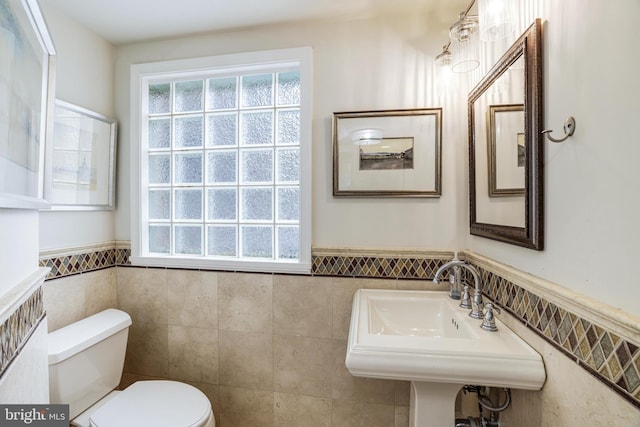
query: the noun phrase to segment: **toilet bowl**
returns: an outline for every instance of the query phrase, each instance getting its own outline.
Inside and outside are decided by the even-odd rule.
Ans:
[[[190,385],[175,381],[158,380],[138,381],[121,391],[113,390],[120,382],[124,361],[128,331],[131,321],[129,314],[119,310],[109,309],[49,334],[50,403],[70,404],[71,425],[78,427],[215,427],[215,420],[209,400],[201,391]]]

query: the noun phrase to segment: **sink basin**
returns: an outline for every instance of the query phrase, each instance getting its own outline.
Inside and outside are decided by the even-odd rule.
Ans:
[[[545,371],[541,356],[497,318],[498,332],[490,332],[480,329],[481,321],[468,316],[469,310],[460,308],[457,301],[450,299],[446,292],[428,291],[407,291],[359,289],[354,296],[346,360],[346,366],[352,375],[386,379],[407,380],[412,382],[411,425],[453,425],[455,420],[454,407],[456,395],[462,386],[466,384],[536,390],[541,388],[545,380]],[[428,416],[428,424],[421,420],[421,416]],[[437,421],[433,417],[437,411],[441,417]]]

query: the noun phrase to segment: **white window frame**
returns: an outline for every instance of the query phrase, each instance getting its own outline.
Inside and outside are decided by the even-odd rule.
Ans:
[[[131,96],[130,162],[131,198],[131,265],[142,266],[213,270],[308,274],[311,270],[311,187],[312,169],[311,161],[312,143],[312,52],[311,47],[296,48],[264,51],[138,64],[132,65],[130,78]],[[300,219],[299,223],[300,241],[300,251],[298,260],[238,258],[229,259],[211,258],[203,256],[161,255],[148,253],[143,235],[147,222],[143,216],[143,198],[147,198],[147,192],[142,190],[143,174],[147,172],[143,160],[146,155],[143,130],[143,102],[147,95],[144,90],[148,88],[148,82],[160,77],[171,78],[173,74],[180,77],[193,76],[199,78],[212,70],[239,73],[261,71],[272,72],[273,68],[288,67],[294,66],[299,68],[301,97],[300,112]]]

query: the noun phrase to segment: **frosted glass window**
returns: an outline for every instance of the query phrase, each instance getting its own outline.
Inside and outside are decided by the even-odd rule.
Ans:
[[[169,148],[171,144],[171,130],[170,119],[166,118],[156,118],[154,119],[150,119],[149,124],[149,148]]]
[[[273,218],[273,190],[270,188],[243,188],[241,193],[242,219],[245,220],[250,220],[271,221]]]
[[[208,213],[208,219],[216,221],[233,221],[237,220],[237,188],[222,188],[220,189],[209,189],[207,193]]]
[[[296,186],[295,188],[278,188],[277,193],[277,209],[278,214],[277,221],[297,221],[300,217],[300,197],[299,190]]]
[[[177,117],[174,124],[175,128],[174,144],[176,148],[193,147],[198,147],[202,146],[203,136],[203,120],[202,116],[189,116],[185,117]]]
[[[207,241],[208,245],[207,254],[213,256],[218,256],[233,257],[237,256],[237,226],[209,226],[207,229]]]
[[[170,253],[171,234],[171,230],[170,226],[158,225],[149,225],[149,235],[148,239],[149,247],[148,249],[150,253],[166,254]]]
[[[208,147],[226,146],[233,146],[237,145],[237,113],[232,113],[230,114],[219,114],[209,115],[207,118],[208,127],[207,144]]]
[[[169,220],[171,211],[170,212],[171,207],[170,190],[150,190],[148,195],[149,199],[149,219],[156,220]]]
[[[299,71],[278,73],[278,105],[296,105],[300,104],[300,74]]]
[[[175,237],[175,254],[196,255],[202,255],[202,227],[198,225],[176,225],[174,229]]]
[[[148,97],[149,107],[149,114],[165,114],[171,111],[171,83],[164,83],[162,84],[150,84]]]
[[[273,150],[270,149],[266,150],[245,150],[241,151],[241,159],[242,183],[268,183],[273,181]]]
[[[273,74],[264,74],[260,75],[242,76],[242,107],[256,107],[269,106],[273,105]]]
[[[224,184],[235,183],[237,180],[237,151],[213,151],[208,153],[207,179],[207,183]]]
[[[277,228],[278,237],[277,254],[278,258],[287,259],[297,259],[299,256],[299,226],[282,226]]]
[[[271,258],[273,255],[273,227],[269,226],[244,226],[242,229],[242,257],[252,257]]]
[[[150,155],[149,158],[148,172],[149,174],[148,179],[150,184],[164,184],[170,182],[171,167],[170,162],[170,157],[167,153],[166,155]]]
[[[273,112],[269,111],[261,111],[259,112],[253,112],[243,113],[242,118],[242,127],[241,132],[242,138],[241,143],[245,145],[273,144],[273,131],[274,127],[273,118]]]
[[[175,202],[174,215],[176,220],[197,220],[202,219],[202,214],[203,210],[202,205],[202,189],[176,189],[174,195]]]
[[[277,176],[278,182],[287,183],[291,183],[298,182],[300,178],[300,156],[299,149],[281,149],[277,151]]]
[[[202,182],[203,173],[202,172],[202,153],[177,153],[175,156],[175,176],[174,180],[176,184],[194,183],[198,183]]]
[[[208,79],[207,108],[210,110],[227,109],[236,108],[237,104],[237,77],[229,77],[225,78]]]
[[[203,85],[204,81],[200,80],[195,81],[175,82],[175,112],[184,112],[199,111],[203,110]]]
[[[298,144],[300,136],[300,114],[299,110],[285,110],[278,112],[278,128],[277,143],[282,145],[287,144]]]

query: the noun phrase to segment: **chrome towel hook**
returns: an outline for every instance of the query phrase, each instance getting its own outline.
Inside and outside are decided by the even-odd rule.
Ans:
[[[553,129],[543,130],[541,133],[546,135],[549,140],[556,143],[564,142],[566,139],[574,134],[576,125],[576,122],[573,116],[569,116],[565,121],[563,127],[565,135],[559,139],[552,137],[549,133],[553,132]]]

